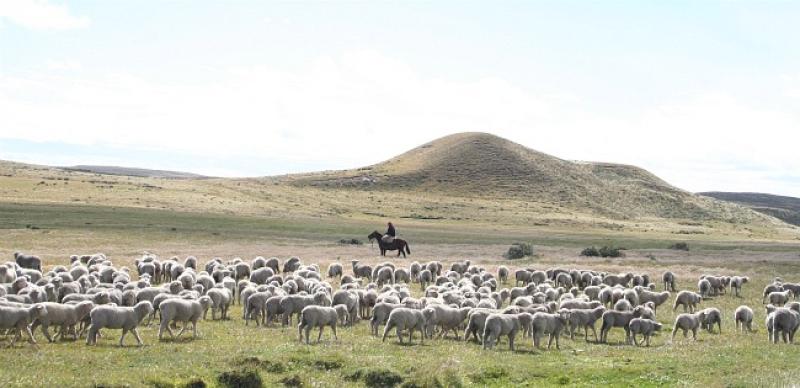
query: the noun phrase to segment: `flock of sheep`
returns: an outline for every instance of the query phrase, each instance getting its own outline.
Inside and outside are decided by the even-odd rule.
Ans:
[[[327,326],[336,339],[338,326],[352,326],[367,319],[372,334],[385,340],[393,331],[401,344],[406,333],[410,342],[418,331],[420,340],[451,335],[466,341],[473,337],[485,348],[491,348],[504,336],[513,351],[516,335],[530,336],[538,349],[542,338],[547,337],[549,348],[567,334],[572,340],[581,329],[587,342],[590,329],[596,342],[607,342],[611,329],[622,328],[627,343],[649,346],[651,337],[663,327],[656,318],[657,310],[675,294],[672,310],[682,307],[684,312],[675,318],[672,340],[679,331],[696,339],[699,329],[713,332],[715,324],[721,334],[722,311],[713,307],[699,309],[698,304],[727,292],[737,296],[749,279],[744,276],[700,276],[697,291],[677,291],[675,274],[664,272],[661,292],[647,274],[610,274],[596,271],[554,268],[546,270],[520,269],[513,272],[501,265],[494,274],[466,261],[452,263],[448,270],[442,262],[412,263],[406,269],[387,261],[371,267],[353,259],[350,273],[338,262],[331,263],[324,274],[317,264],[305,265],[296,256],[285,260],[257,257],[249,262],[236,258],[228,262],[216,257],[201,267],[195,257],[163,259],[148,254],[135,261],[135,270],[116,266],[103,254],[72,256],[68,265],[58,265],[44,272],[39,257],[15,252],[14,261],[0,264],[0,334],[13,335],[11,346],[25,334],[33,345],[38,327],[49,342],[69,336],[76,340],[85,334],[87,344],[93,344],[108,329],[121,329],[120,347],[128,333],[133,333],[139,345],[143,344],[137,327],[151,324],[157,313],[160,320],[158,337],[180,337],[191,323],[193,338],[198,335],[197,324],[211,309],[211,319],[229,319],[228,307],[240,302],[245,325],[292,325],[295,319],[300,339],[308,343],[311,329],[318,329],[318,342]],[[770,342],[791,342],[800,324],[800,303],[792,301],[800,294],[800,285],[777,279],[763,290],[767,316],[765,324]],[[753,309],[740,305],[732,315],[738,329],[752,331]],[[413,297],[411,287],[420,287],[422,297]],[[335,291],[329,279],[338,279],[340,286]],[[183,324],[177,335],[172,330]],[[599,338],[595,328],[600,321]]]

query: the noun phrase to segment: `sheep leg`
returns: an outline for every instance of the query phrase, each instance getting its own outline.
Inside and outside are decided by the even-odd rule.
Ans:
[[[119,342],[119,346],[124,346],[123,343],[123,342],[128,330],[123,328],[123,331]]]
[[[334,339],[338,341],[337,330],[336,331],[336,326],[335,324],[331,326],[333,333]]]
[[[512,334],[509,334],[509,342],[510,350],[512,351],[516,350],[514,348],[514,342],[515,336],[512,332]]]
[[[42,323],[42,331],[49,342],[54,342],[54,340],[55,339],[51,338],[49,331],[49,325]],[[34,328],[32,324],[32,331],[35,331],[35,326]]]
[[[188,326],[188,322],[184,321],[183,324],[183,326],[179,333],[178,333],[176,337],[178,338],[184,333]]]
[[[402,335],[400,326],[399,325],[396,329],[396,333],[400,343],[401,344],[403,343],[402,339]]]

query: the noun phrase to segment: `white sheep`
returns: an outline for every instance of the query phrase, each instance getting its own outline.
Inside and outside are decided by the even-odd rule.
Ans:
[[[390,303],[380,302],[375,305],[372,310],[372,315],[370,320],[370,324],[371,332],[373,336],[378,336],[378,329],[379,325],[385,324],[390,314],[393,310],[397,308],[404,307],[404,304],[394,304]],[[347,308],[343,305],[336,305],[345,307],[345,312]]]
[[[731,295],[738,297],[740,297],[741,287],[749,281],[749,277],[745,276],[732,276],[730,282]]]
[[[96,305],[90,301],[83,301],[76,304],[62,304],[50,302],[42,303],[47,309],[47,314],[36,319],[31,326],[31,331],[34,332],[41,324],[43,333],[49,342],[54,342],[59,336],[63,337],[68,330],[72,329],[74,334],[75,326],[81,323]],[[60,327],[58,334],[54,337],[50,337],[49,328],[51,325]],[[77,339],[77,333],[73,336]]]
[[[562,332],[567,326],[569,316],[569,312],[564,312],[553,314],[538,312],[533,315],[532,324],[531,322],[534,348],[540,348],[540,338],[545,334],[549,334],[548,345],[549,350],[555,338],[556,348],[560,348],[559,338]]]
[[[382,340],[384,343],[389,332],[393,328],[395,328],[398,339],[401,344],[403,343],[402,338],[402,332],[405,330],[409,330],[409,344],[412,340],[414,331],[419,330],[421,334],[421,339],[420,344],[424,343],[426,322],[425,316],[423,315],[422,311],[400,307],[393,310],[390,314],[384,329]]]
[[[207,295],[211,298],[212,302],[211,308],[212,314],[212,320],[216,318],[216,312],[220,310],[220,319],[226,319],[228,309],[233,300],[232,292],[227,288],[215,287],[210,290],[208,290]]]
[[[769,303],[778,306],[782,306],[791,300],[793,296],[793,293],[791,289],[788,289],[784,291],[777,291],[769,293],[768,298]]]
[[[696,313],[683,313],[677,316],[674,323],[674,326],[671,337],[671,341],[674,341],[674,338],[678,330],[682,330],[685,339],[689,330],[693,331],[692,332],[693,340],[697,340],[697,332],[700,327],[702,323],[701,316],[700,318],[701,313],[700,312]]]
[[[679,292],[676,296],[673,306],[673,311],[675,311],[679,305],[683,306],[684,312],[686,312],[688,307],[689,312],[693,312],[696,308],[697,304],[701,302],[703,298],[700,294],[690,291],[684,291]]]
[[[625,332],[625,337],[626,343],[630,342],[629,322],[635,317],[634,312],[628,311],[619,311],[611,310],[603,313],[600,340],[602,343],[607,343],[608,332],[614,327],[622,327]]]
[[[662,280],[665,292],[666,291],[670,291],[675,292],[677,291],[675,283],[676,279],[676,277],[674,273],[670,271],[667,271],[662,274]]]
[[[514,340],[518,332],[522,329],[522,325],[518,316],[514,314],[495,314],[497,313],[488,315],[485,321],[483,335],[483,349],[491,349],[500,336],[508,336],[510,349],[514,352]]]
[[[298,325],[299,339],[302,342],[303,335],[303,331],[305,331],[305,340],[306,344],[309,344],[309,336],[311,328],[319,327],[318,343],[320,342],[324,327],[327,326],[331,327],[333,333],[334,339],[338,339],[336,331],[338,319],[339,317],[336,308],[331,307],[311,305],[304,308],[301,312]]]
[[[460,338],[458,330],[466,319],[471,309],[470,307],[455,308],[445,305],[433,305],[424,309],[427,310],[433,310],[433,313],[427,323],[428,325],[426,329],[429,337],[433,339],[433,330],[437,325],[441,330],[437,338],[441,338],[447,331],[453,331],[458,341]]]
[[[584,331],[586,341],[588,342],[588,330],[590,327],[597,343],[598,339],[595,327],[595,322],[601,318],[606,309],[602,306],[599,306],[593,309],[568,309],[568,326],[570,334],[570,338],[574,341],[575,332],[577,328],[582,328]]]
[[[754,318],[754,313],[752,309],[747,306],[743,305],[737,308],[734,313],[734,320],[737,330],[739,330],[741,325],[741,331],[752,332],[752,322]]]
[[[172,338],[180,337],[186,329],[191,321],[193,331],[192,338],[197,338],[197,321],[201,318],[212,303],[211,297],[203,296],[196,300],[177,298],[168,299],[161,303],[160,309],[161,313],[161,322],[158,335],[160,341],[163,336],[163,332],[165,328]],[[180,332],[175,336],[168,324],[173,322],[182,322],[183,326]]]
[[[129,331],[133,332],[139,346],[144,345],[139,334],[137,328],[144,318],[153,312],[153,307],[151,303],[147,301],[138,302],[134,307],[118,307],[110,305],[104,305],[95,307],[90,313],[91,323],[87,337],[87,344],[90,345],[96,344],[98,334],[100,329],[106,328],[123,330],[119,343],[122,347],[124,338]]]
[[[630,321],[629,326],[632,342],[639,347],[642,344],[646,344],[646,346],[650,346],[650,337],[656,332],[661,330],[662,324],[653,320],[641,318],[635,318]],[[638,343],[636,339],[636,334],[642,334],[643,336],[642,342]]]
[[[46,316],[48,312],[44,304],[35,304],[30,306],[8,306],[0,305],[0,329],[7,330],[15,330],[16,334],[10,343],[12,347],[20,337],[23,331],[27,333],[30,344],[36,344],[31,328],[31,323],[35,320]]]
[[[793,343],[793,339],[796,332],[800,326],[800,313],[794,310],[786,308],[778,308],[771,314],[772,320],[770,329],[773,343],[777,343],[780,335],[784,343]]]

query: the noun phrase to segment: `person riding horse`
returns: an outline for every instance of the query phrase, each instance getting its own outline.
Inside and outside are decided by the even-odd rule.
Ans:
[[[388,222],[388,227],[386,232],[382,238],[383,243],[392,243],[394,240],[396,236],[396,230],[394,226],[391,222]]]

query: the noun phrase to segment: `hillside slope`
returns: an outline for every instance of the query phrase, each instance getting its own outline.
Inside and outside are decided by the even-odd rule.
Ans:
[[[749,207],[757,211],[777,218],[791,224],[800,226],[800,198],[761,193],[739,192],[703,192],[698,194],[704,196],[711,197],[720,200],[736,203],[740,205]]]
[[[335,188],[345,187],[389,191],[424,191],[459,196],[520,200],[551,204],[591,214],[595,214],[617,219],[630,219],[647,217],[729,220],[748,222],[759,217],[748,210],[695,195],[672,186],[647,171],[637,167],[617,164],[568,161],[530,149],[494,135],[482,133],[460,133],[432,141],[384,162],[360,169],[300,175],[292,179],[293,185]]]
[[[205,176],[197,174],[184,172],[161,170],[113,166],[87,165],[76,165],[78,166],[63,167],[64,170],[111,175],[142,177],[169,178],[174,179],[201,178],[205,178]]]

